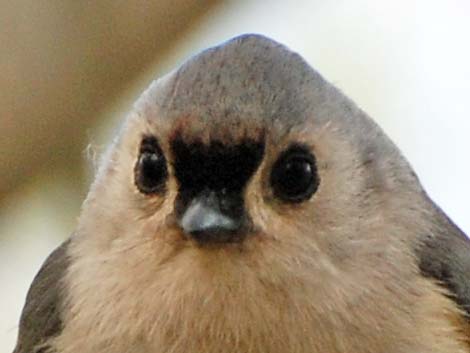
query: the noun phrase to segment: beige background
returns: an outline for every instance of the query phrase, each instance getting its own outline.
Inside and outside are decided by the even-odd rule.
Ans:
[[[263,33],[286,44],[303,55],[315,68],[352,98],[384,128],[412,163],[429,193],[466,232],[470,234],[470,220],[467,201],[470,197],[470,102],[469,98],[470,86],[470,3],[465,0],[378,0],[220,1],[100,1],[92,2],[58,1],[41,2],[26,0],[15,2],[2,0],[0,7],[0,187],[0,352],[9,352],[13,348],[20,311],[30,282],[47,254],[72,231],[93,172],[92,161],[107,142],[139,93],[154,79],[180,63],[192,53],[241,33],[252,32]]]

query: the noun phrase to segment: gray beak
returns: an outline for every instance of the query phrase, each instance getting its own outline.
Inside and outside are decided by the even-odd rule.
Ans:
[[[235,217],[229,215],[220,208],[223,201],[215,192],[210,193],[195,197],[190,203],[180,219],[180,225],[186,234],[190,235],[201,241],[211,240],[217,242],[223,242],[230,241],[236,231],[240,226],[240,220]]]

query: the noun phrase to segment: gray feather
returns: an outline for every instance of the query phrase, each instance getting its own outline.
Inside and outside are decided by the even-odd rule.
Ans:
[[[449,291],[451,297],[465,312],[470,319],[470,239],[431,201],[430,201],[434,208],[434,220],[435,228],[432,233],[424,235],[420,240],[420,245],[417,250],[420,270],[427,277],[435,279]]]
[[[27,296],[25,305],[21,315],[18,339],[16,347],[13,353],[38,353],[44,350],[38,346],[43,344],[50,338],[58,334],[62,330],[61,310],[62,300],[63,296],[61,282],[69,262],[67,256],[67,248],[70,241],[66,241],[49,256],[34,279]]]

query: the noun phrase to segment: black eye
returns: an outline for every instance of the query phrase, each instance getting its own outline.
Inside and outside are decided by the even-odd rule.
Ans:
[[[285,151],[274,164],[271,174],[270,180],[275,196],[282,200],[287,202],[296,203],[304,201],[311,197],[318,188],[319,184],[319,177],[317,173],[316,162],[315,157],[305,148],[298,146],[294,146]]]
[[[142,140],[138,160],[135,166],[135,184],[142,193],[147,194],[155,194],[164,191],[166,181],[168,174],[166,164],[166,160],[161,149],[158,144],[156,139],[152,137],[147,137]]]

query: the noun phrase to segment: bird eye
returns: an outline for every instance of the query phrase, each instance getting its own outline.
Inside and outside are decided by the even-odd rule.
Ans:
[[[281,155],[275,163],[272,170],[270,180],[275,196],[286,202],[297,203],[304,201],[311,197],[318,188],[319,184],[319,177],[317,173],[316,162],[315,158],[306,148],[299,146],[293,146],[283,153]]]
[[[135,168],[135,183],[141,193],[148,194],[155,194],[163,191],[168,174],[166,164],[166,160],[160,147],[156,139],[152,137],[147,137],[143,139],[140,147],[139,156]]]

